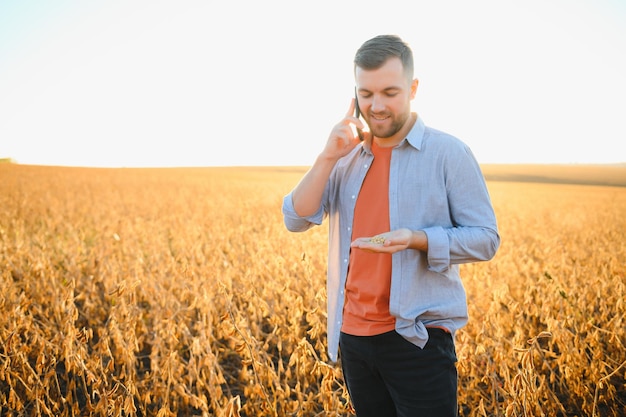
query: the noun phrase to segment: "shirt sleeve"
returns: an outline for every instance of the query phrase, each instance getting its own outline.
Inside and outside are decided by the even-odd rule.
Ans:
[[[311,216],[303,217],[299,216],[296,212],[293,205],[292,192],[291,192],[284,197],[282,208],[284,223],[287,229],[292,232],[302,232],[307,230],[314,226],[321,225],[324,218],[324,210],[322,205],[316,213]]]
[[[435,272],[444,273],[451,264],[457,264],[489,260],[495,255],[500,242],[495,215],[485,181],[479,166],[470,149],[465,146],[451,158],[450,163],[445,166],[445,180],[451,223],[451,227],[431,227],[424,229],[428,239],[428,254],[429,268]]]
[[[426,233],[428,242],[428,253],[427,253],[429,269],[435,272],[444,273],[448,268],[450,264],[450,248],[448,236],[444,228],[442,227],[430,227],[423,230]]]

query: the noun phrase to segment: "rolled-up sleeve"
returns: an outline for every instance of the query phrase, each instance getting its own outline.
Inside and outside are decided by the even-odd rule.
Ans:
[[[314,226],[323,224],[324,214],[323,206],[320,206],[319,210],[314,214],[312,216],[302,217],[297,214],[294,208],[292,194],[290,193],[284,197],[282,208],[284,223],[287,229],[292,232],[302,232],[307,230]]]
[[[428,262],[428,268],[432,271],[440,273],[444,273],[450,265],[450,248],[448,235],[443,227],[436,227],[425,228],[423,231],[426,233],[428,242],[428,250],[427,254]]]

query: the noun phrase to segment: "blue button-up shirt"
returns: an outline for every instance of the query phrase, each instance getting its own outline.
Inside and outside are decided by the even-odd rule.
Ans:
[[[427,326],[443,326],[453,334],[467,322],[468,317],[465,291],[459,275],[459,264],[492,259],[500,244],[495,215],[480,167],[468,146],[453,136],[428,127],[418,118],[408,136],[392,150],[389,180],[389,217],[391,230],[402,228],[425,231],[428,239],[428,252],[406,249],[392,255],[392,269],[389,311],[396,319],[396,331],[409,341],[423,348],[428,340]],[[337,162],[327,183],[320,207],[316,214],[306,217],[299,217],[294,209],[291,193],[284,197],[282,210],[286,227],[291,231],[301,232],[320,224],[328,215],[329,225],[329,246],[327,276],[327,321],[328,353],[332,362],[337,360],[339,340],[344,302],[344,292],[349,264],[354,209],[361,186],[374,157],[367,145],[363,143]]]

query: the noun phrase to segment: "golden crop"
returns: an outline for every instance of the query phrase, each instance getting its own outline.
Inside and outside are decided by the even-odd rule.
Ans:
[[[327,361],[325,303],[326,225],[300,235],[285,231],[280,210],[282,198],[302,177],[303,169],[275,168],[94,169],[25,166],[1,164],[0,175],[0,414],[10,416],[120,416],[349,416],[349,399],[341,381],[340,366]],[[461,416],[626,416],[626,187],[502,182],[488,181],[503,241],[495,260],[462,267],[470,309],[470,322],[457,336]]]

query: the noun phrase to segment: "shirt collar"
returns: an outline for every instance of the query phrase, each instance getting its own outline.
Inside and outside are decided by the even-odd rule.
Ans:
[[[422,149],[421,148],[425,131],[425,127],[424,123],[421,118],[422,117],[417,116],[416,121],[414,125],[403,142],[406,141],[412,146],[418,150]]]

